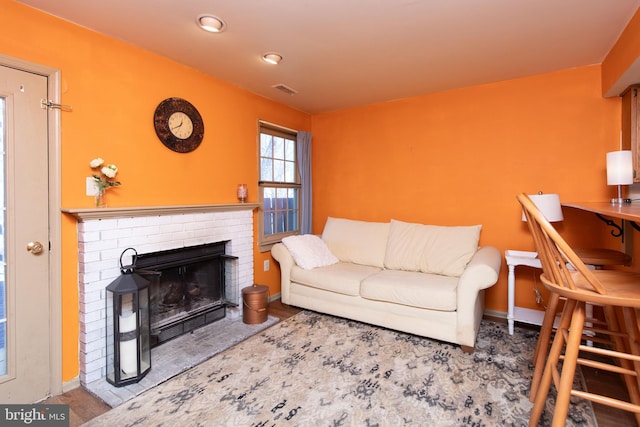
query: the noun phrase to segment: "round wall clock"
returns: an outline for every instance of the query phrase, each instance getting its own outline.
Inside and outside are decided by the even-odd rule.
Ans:
[[[154,127],[158,137],[164,145],[175,152],[184,153],[190,152],[196,149],[200,144],[203,138],[204,132],[204,123],[197,109],[190,103],[183,99],[174,97],[163,100],[157,107],[154,114]]]

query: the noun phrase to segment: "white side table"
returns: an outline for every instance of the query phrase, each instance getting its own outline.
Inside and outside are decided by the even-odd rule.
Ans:
[[[515,311],[515,267],[521,265],[537,268],[543,268],[536,252],[532,252],[512,250],[505,250],[505,256],[508,267],[508,311],[507,315],[509,334],[513,335],[514,331]],[[585,315],[588,320],[593,317],[593,307],[590,303],[585,305]],[[559,318],[557,315],[553,326],[557,328]],[[595,270],[595,266],[586,264],[587,268]],[[585,342],[589,346],[594,345],[590,339]],[[584,335],[594,335],[593,331],[587,331]],[[587,320],[584,326],[592,326],[592,323]]]
[[[505,250],[505,256],[508,267],[508,311],[507,315],[509,334],[513,336],[514,330],[515,293],[515,267],[521,265],[537,268],[543,268],[536,252],[532,252],[512,250]]]

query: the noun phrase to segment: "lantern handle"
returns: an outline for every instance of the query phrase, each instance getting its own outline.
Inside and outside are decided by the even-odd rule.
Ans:
[[[122,274],[129,274],[133,272],[135,266],[135,262],[138,254],[136,250],[133,248],[126,248],[121,254],[119,262]],[[132,265],[124,266],[123,265],[123,257],[125,253],[130,250],[134,251],[135,255],[132,258],[133,262]]]

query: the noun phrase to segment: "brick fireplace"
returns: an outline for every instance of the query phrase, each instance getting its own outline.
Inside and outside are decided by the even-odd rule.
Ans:
[[[125,249],[131,247],[141,254],[219,242],[226,242],[226,253],[236,258],[226,275],[226,298],[237,307],[226,309],[226,318],[242,317],[241,289],[253,284],[253,214],[256,204],[231,204],[227,205],[207,205],[160,207],[85,209],[64,210],[77,217],[79,262],[78,266],[80,326],[79,348],[80,356],[80,382],[84,385],[105,377],[106,353],[105,287],[120,275],[120,256]],[[123,258],[123,264],[131,264],[131,259]]]

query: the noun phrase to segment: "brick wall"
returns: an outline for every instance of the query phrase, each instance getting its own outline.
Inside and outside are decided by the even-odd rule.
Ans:
[[[106,373],[106,336],[105,289],[120,273],[120,257],[124,250],[131,247],[139,254],[229,240],[226,249],[227,254],[238,257],[231,272],[227,274],[227,298],[239,306],[234,309],[227,309],[227,317],[237,317],[243,315],[240,289],[253,284],[253,213],[250,209],[233,211],[188,213],[86,220],[78,223],[80,332],[80,380],[83,385],[105,377]],[[128,251],[122,261],[125,266],[131,264],[132,251]]]

